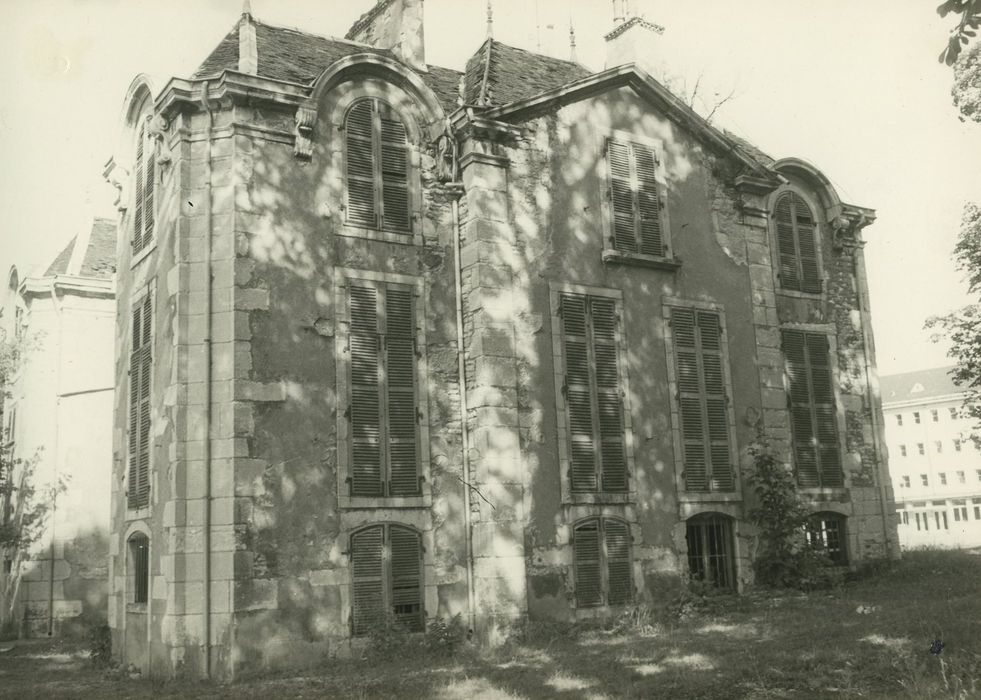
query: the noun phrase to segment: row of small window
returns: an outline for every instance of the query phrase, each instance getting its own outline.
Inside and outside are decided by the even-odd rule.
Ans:
[[[911,476],[902,474],[900,488],[911,488]],[[962,484],[966,484],[966,473],[963,471],[955,471],[957,482],[955,483]],[[939,472],[937,475],[939,479],[940,485],[947,485],[948,482],[946,472]],[[920,474],[921,486],[929,486],[929,479],[927,474]],[[978,481],[981,482],[981,469],[977,469],[976,473]]]
[[[956,407],[949,407],[948,410],[950,420],[955,420],[959,418],[959,409]],[[940,413],[939,409],[930,409],[930,414],[932,422],[936,423],[940,422]],[[914,424],[921,424],[921,414],[919,411],[911,413]],[[895,416],[897,426],[903,426],[903,414],[897,413]]]
[[[962,452],[963,440],[959,439],[955,439],[952,441],[953,447],[955,452]],[[899,444],[899,457],[907,457],[909,453],[906,444]],[[934,443],[936,453],[943,453],[943,441],[937,440]],[[919,455],[925,455],[925,443],[916,443],[916,448]]]
[[[936,530],[949,530],[948,515],[946,509],[933,509],[925,511],[913,511],[914,520],[917,531],[930,531],[930,515],[932,514]],[[965,505],[953,505],[952,511],[955,522],[966,522],[970,521],[968,507]],[[900,510],[903,525],[911,525],[910,510]],[[981,505],[973,505],[974,521],[981,520]]]
[[[425,625],[424,552],[421,533],[412,528],[394,523],[365,526],[351,534],[349,553],[351,577],[351,630],[353,635],[365,634],[382,625],[393,622],[419,632]],[[631,526],[625,521],[611,517],[593,517],[578,522],[573,529],[573,565],[577,607],[618,606],[633,602],[634,596]],[[689,519],[686,529],[687,561],[690,578],[724,590],[736,590],[732,519],[718,514],[704,514]],[[815,549],[824,552],[835,565],[847,565],[844,517],[834,513],[819,513],[812,516],[805,531],[806,543]],[[135,533],[129,538],[127,567],[130,604],[145,605],[149,600],[149,539],[145,533]]]

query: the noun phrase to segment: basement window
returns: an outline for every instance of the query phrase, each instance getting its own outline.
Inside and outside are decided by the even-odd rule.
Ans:
[[[128,557],[127,564],[129,591],[129,603],[139,606],[144,605],[148,602],[149,584],[149,539],[144,533],[135,533],[128,539]]]
[[[735,590],[735,565],[733,551],[733,540],[731,518],[715,513],[692,517],[688,522],[686,530],[687,556],[689,572],[692,579],[705,582],[719,589],[728,590]]]

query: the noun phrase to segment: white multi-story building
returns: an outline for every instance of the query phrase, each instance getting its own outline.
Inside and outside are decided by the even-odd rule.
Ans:
[[[970,437],[971,419],[961,411],[965,393],[955,386],[949,375],[950,367],[880,377],[890,459],[889,465],[899,517],[899,536],[903,549],[927,546],[950,548],[981,546],[981,455]]]

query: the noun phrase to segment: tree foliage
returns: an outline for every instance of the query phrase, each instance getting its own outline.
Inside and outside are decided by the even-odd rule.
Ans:
[[[954,81],[951,91],[954,103],[960,112],[962,121],[970,120],[976,122],[981,122],[981,43],[975,43],[972,47],[963,53],[954,65]]]
[[[946,0],[937,7],[938,14],[942,17],[946,17],[951,14],[960,16],[958,23],[951,31],[947,45],[939,55],[938,60],[950,66],[954,65],[960,55],[962,50],[976,35],[981,23],[981,0]]]

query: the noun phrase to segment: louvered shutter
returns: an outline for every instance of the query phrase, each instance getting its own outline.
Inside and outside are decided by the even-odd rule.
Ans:
[[[781,288],[819,294],[822,290],[818,258],[816,232],[816,225],[809,206],[800,196],[792,192],[787,192],[778,198],[774,213],[780,269]]]
[[[837,433],[837,414],[834,399],[833,381],[829,353],[829,343],[826,334],[808,333],[806,337],[807,354],[810,371],[815,423],[814,433],[817,439],[818,463],[820,473],[821,485],[827,487],[843,487],[843,475]]]
[[[363,100],[356,103],[348,112],[345,123],[346,147],[347,222],[357,225],[374,228],[378,226],[378,213],[376,203],[376,164],[378,160],[375,149],[374,126],[374,100]]]
[[[414,386],[415,367],[414,334],[412,307],[412,295],[409,290],[387,287],[386,292],[386,374],[388,425],[387,445],[389,461],[389,495],[417,495],[420,491],[416,436],[417,425]]]
[[[617,317],[614,301],[605,298],[589,297],[589,303],[592,338],[593,362],[595,369],[596,401],[598,414],[602,484],[602,490],[606,492],[627,491],[627,470],[621,397],[617,358],[618,353],[616,334]]]
[[[127,499],[129,509],[139,507],[138,493],[139,479],[140,430],[142,354],[141,348],[142,328],[142,305],[134,307],[132,314],[132,345],[129,382],[129,422],[128,439],[129,443],[128,456]]]
[[[798,271],[797,253],[793,220],[792,199],[792,193],[786,193],[778,198],[775,208],[775,219],[779,264],[779,273],[781,288],[800,291],[800,277]]]
[[[151,445],[150,422],[150,396],[152,369],[152,348],[151,339],[152,317],[152,304],[151,299],[148,295],[143,304],[143,333],[141,355],[140,394],[140,441],[138,475],[139,488],[138,493],[138,500],[141,505],[147,505],[149,501],[149,472]]]
[[[731,491],[734,487],[734,476],[731,459],[726,388],[725,384],[720,320],[716,312],[679,308],[673,308],[671,312],[671,324],[674,347],[683,450],[685,489],[689,491]]]
[[[572,491],[594,491],[598,488],[595,431],[593,421],[593,392],[591,386],[586,315],[587,301],[583,295],[562,295],[560,311],[563,325],[563,336],[566,366],[565,391],[570,433],[570,478]]]
[[[409,231],[410,223],[408,176],[408,164],[409,152],[405,126],[395,112],[385,104],[379,106],[383,225],[386,230]]]
[[[383,492],[379,368],[378,297],[376,288],[351,285],[349,292],[350,316],[350,388],[351,400],[350,411],[352,450],[351,463],[351,494],[357,496],[382,496]]]
[[[658,185],[656,179],[657,161],[656,154],[652,149],[632,143],[637,181],[636,190],[640,237],[640,253],[663,257],[664,253]]]
[[[422,548],[419,534],[406,528],[395,526],[389,526],[389,541],[391,584],[391,605],[395,622],[413,631],[422,631],[424,624],[422,557]]]
[[[135,253],[143,249],[144,213],[144,169],[145,153],[144,155],[145,126],[141,124],[138,135],[136,147],[136,155],[134,167],[135,182],[134,199],[134,218],[132,247]]]
[[[607,571],[608,605],[620,605],[630,602],[633,597],[633,585],[630,556],[631,538],[629,527],[625,522],[613,519],[603,519]]]
[[[152,141],[147,140],[144,162],[145,173],[143,187],[143,197],[144,207],[143,216],[144,220],[142,242],[141,248],[147,247],[151,242],[153,235],[154,221],[155,160]]]
[[[352,574],[352,632],[356,635],[365,633],[375,626],[385,623],[385,584],[383,568],[383,526],[379,525],[362,530],[352,535],[350,551]]]
[[[607,142],[607,154],[610,182],[610,200],[613,220],[612,225],[612,245],[616,250],[624,252],[637,252],[636,215],[635,217],[633,176],[631,168],[631,159],[630,144],[609,138]]]
[[[816,227],[810,209],[804,200],[796,194],[792,194],[792,202],[794,210],[794,219],[801,271],[800,271],[801,291],[811,293],[820,293],[822,289],[818,261],[816,234]]]
[[[598,605],[602,603],[601,565],[601,545],[599,519],[593,519],[580,524],[575,528],[573,539],[576,595],[578,608]]]

